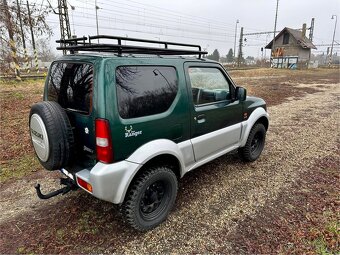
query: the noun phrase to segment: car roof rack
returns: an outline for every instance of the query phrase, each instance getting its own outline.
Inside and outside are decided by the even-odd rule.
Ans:
[[[104,35],[99,35],[95,36],[81,37],[66,39],[62,39],[55,41],[61,45],[56,50],[70,51],[71,55],[78,51],[85,51],[104,52],[117,53],[120,57],[123,53],[132,54],[141,54],[164,55],[198,55],[200,59],[203,54],[207,54],[207,51],[202,51],[201,46],[197,45],[179,43],[156,40],[139,39],[135,38],[114,36]],[[149,47],[134,45],[127,45],[126,42],[136,42],[141,43],[150,44],[154,47]],[[99,39],[111,40],[115,40],[117,43],[99,43]],[[169,46],[178,46],[182,48],[169,48]],[[158,46],[163,44],[163,48]],[[156,44],[158,47],[155,47]]]

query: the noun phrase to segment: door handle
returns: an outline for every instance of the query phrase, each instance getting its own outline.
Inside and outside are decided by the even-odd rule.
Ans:
[[[206,119],[205,118],[205,114],[201,114],[196,117],[197,123],[202,124],[200,123],[204,123]]]

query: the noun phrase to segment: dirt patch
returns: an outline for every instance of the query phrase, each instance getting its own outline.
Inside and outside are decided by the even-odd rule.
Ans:
[[[252,95],[263,98],[266,102],[268,106],[272,106],[280,104],[289,98],[293,97],[300,98],[308,94],[317,92],[323,89],[323,84],[340,83],[340,76],[338,71],[325,69],[307,70],[289,70],[253,69],[255,70],[230,71],[230,74],[236,84],[240,86],[243,86],[247,89],[248,95]],[[299,87],[298,84],[305,84],[310,85],[307,87]]]

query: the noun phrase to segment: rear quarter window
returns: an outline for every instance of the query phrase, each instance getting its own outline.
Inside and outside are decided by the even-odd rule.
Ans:
[[[158,66],[124,66],[116,68],[116,84],[119,114],[124,119],[134,118],[158,114],[167,111],[172,104],[177,94],[178,88],[178,83],[176,70],[174,67]]]
[[[85,114],[89,114],[91,109],[92,101],[93,79],[93,66],[90,64],[81,63],[77,63],[55,62],[52,66],[50,71],[50,75],[48,79],[48,100],[57,102],[65,109],[76,111]]]

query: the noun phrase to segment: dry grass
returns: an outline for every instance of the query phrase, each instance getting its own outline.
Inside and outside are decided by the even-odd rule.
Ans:
[[[35,171],[42,169],[35,157],[29,141],[28,122],[28,117],[31,105],[36,102],[41,101],[43,88],[43,80],[29,80],[31,81],[15,82],[2,81],[0,84],[0,107],[1,111],[0,118],[1,125],[0,146],[0,183],[12,178],[16,179]]]

